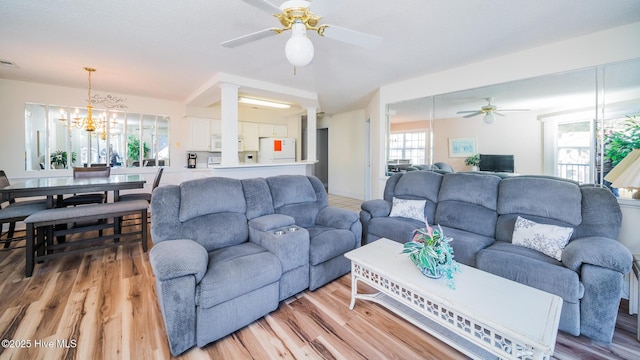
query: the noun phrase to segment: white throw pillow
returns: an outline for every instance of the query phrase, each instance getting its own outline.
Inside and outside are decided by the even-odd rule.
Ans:
[[[543,253],[546,255],[561,261],[561,255],[564,248],[567,244],[574,230],[573,228],[544,224],[540,224],[523,218],[518,216],[515,225],[512,240],[512,244],[523,246]]]
[[[424,211],[426,200],[411,200],[401,199],[393,197],[393,202],[390,217],[402,217],[414,219],[420,221],[424,221],[425,219]]]

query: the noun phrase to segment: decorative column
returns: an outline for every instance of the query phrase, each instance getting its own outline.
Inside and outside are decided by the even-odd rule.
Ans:
[[[221,130],[222,140],[221,165],[236,165],[239,163],[238,156],[238,90],[239,86],[232,84],[225,83],[220,85],[221,91]]]
[[[307,158],[302,160],[312,161],[316,162],[317,158],[316,140],[317,130],[317,122],[316,107],[308,107],[307,110],[307,137],[306,141],[307,147]]]

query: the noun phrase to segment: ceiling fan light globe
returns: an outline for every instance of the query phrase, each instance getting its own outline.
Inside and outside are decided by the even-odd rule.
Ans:
[[[314,54],[314,47],[312,42],[304,35],[292,35],[290,39],[287,42],[285,48],[285,54],[289,62],[293,65],[298,67],[302,67],[307,65],[313,60]]]
[[[488,125],[493,123],[495,119],[493,114],[491,113],[487,113],[483,119],[484,123]]]

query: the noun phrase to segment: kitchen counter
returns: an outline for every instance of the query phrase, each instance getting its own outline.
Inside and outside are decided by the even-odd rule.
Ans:
[[[294,166],[309,165],[313,165],[318,161],[301,161],[299,162],[272,163],[240,163],[232,165],[214,165],[209,169],[226,169],[247,168],[270,167]]]

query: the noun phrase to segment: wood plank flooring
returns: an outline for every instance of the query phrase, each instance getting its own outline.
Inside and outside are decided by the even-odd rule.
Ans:
[[[24,249],[0,252],[0,339],[12,339],[12,345],[30,345],[30,349],[0,347],[0,359],[171,359],[163,323],[157,300],[153,274],[146,253],[142,252],[141,244],[130,244],[113,249],[97,250],[84,254],[52,259],[36,265],[33,278],[24,278]],[[279,309],[262,319],[204,348],[193,348],[176,359],[465,359],[463,355],[376,304],[358,301],[353,312],[348,309],[350,298],[350,276],[346,275],[314,292],[306,291],[281,303]],[[554,359],[640,359],[640,343],[635,339],[637,315],[628,315],[627,301],[622,301],[613,342],[609,345],[595,343],[586,338],[559,333]]]

